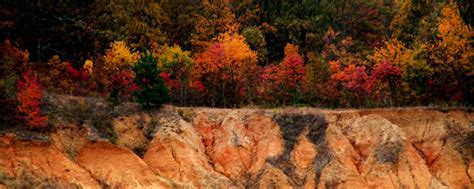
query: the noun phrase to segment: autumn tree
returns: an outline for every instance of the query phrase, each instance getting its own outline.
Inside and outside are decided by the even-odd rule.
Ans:
[[[29,52],[25,50],[21,50],[13,45],[10,40],[5,40],[0,46],[0,62],[2,62],[0,65],[0,92],[7,98],[11,99],[15,97],[17,86],[17,82],[21,75],[20,73],[24,72],[27,67],[29,63]]]
[[[22,78],[18,83],[18,91],[17,96],[18,104],[17,109],[20,114],[20,118],[26,121],[30,129],[42,128],[47,126],[48,117],[42,115],[41,110],[41,100],[43,96],[42,94],[41,87],[38,80],[36,76],[33,75],[31,71],[22,74]]]
[[[298,47],[292,44],[287,44],[285,48],[285,57],[281,63],[277,65],[269,65],[263,68],[263,72],[261,76],[264,82],[262,86],[265,86],[266,90],[262,95],[271,95],[277,97],[272,100],[277,100],[284,104],[296,104],[302,91],[303,84],[305,76],[305,72],[304,59],[299,53]]]
[[[203,0],[203,13],[197,16],[197,18],[195,26],[195,30],[191,36],[191,40],[190,40],[193,45],[193,47],[196,51],[200,51],[206,48],[210,43],[212,39],[216,39],[222,33],[228,33],[226,32],[234,33],[239,31],[240,26],[237,22],[229,4],[227,1],[217,1]]]
[[[245,38],[246,42],[249,44],[250,48],[258,53],[258,58],[260,65],[264,65],[267,63],[267,59],[268,53],[266,49],[266,43],[265,38],[262,31],[259,28],[255,27],[247,27],[243,29],[242,34]]]
[[[111,43],[115,41],[122,41],[131,47],[137,49],[147,48],[154,43],[163,44],[166,42],[166,37],[162,29],[164,19],[165,21],[165,16],[160,4],[155,1],[143,0],[141,1],[123,1],[119,2],[101,1],[94,1],[90,6],[89,12],[84,20],[87,24],[89,28],[88,37],[94,38],[95,49],[100,52],[104,49]]]
[[[21,50],[13,45],[9,40],[5,40],[0,46],[0,110],[0,127],[9,127],[16,124],[15,123],[19,120],[15,119],[17,106],[16,97],[18,80],[21,79],[21,74],[27,67],[29,63],[29,55],[28,51]]]
[[[191,40],[192,36],[195,32],[197,23],[200,18],[203,14],[204,9],[203,0],[161,0],[159,4],[163,13],[162,25],[162,29],[166,34],[167,40],[168,38],[167,44],[176,44],[184,49],[189,50],[193,47]]]
[[[165,46],[162,53],[158,58],[158,66],[160,70],[166,74],[170,74],[166,77],[165,81],[170,92],[171,97],[177,101],[174,101],[180,104],[180,105],[184,105],[188,103],[188,91],[191,90],[192,86],[193,79],[191,75],[191,71],[193,66],[193,62],[190,56],[190,51],[184,51],[178,46],[176,45],[172,47]]]
[[[68,79],[72,81],[73,89],[73,95],[86,96],[87,96],[90,90],[93,86],[90,79],[89,73],[83,68],[75,68],[71,65],[70,64],[66,66],[67,74],[66,78],[63,79]]]
[[[431,47],[430,54],[430,59],[433,60],[435,93],[444,100],[455,100],[462,101],[465,97],[470,103],[474,102],[473,91],[472,87],[474,83],[473,75],[474,77],[474,51],[472,47],[472,37],[474,37],[474,33],[471,27],[465,24],[461,17],[457,5],[447,4],[449,5],[444,6],[438,19],[438,35],[434,46]]]
[[[350,51],[354,44],[354,42],[351,37],[348,37],[340,39],[340,33],[329,28],[323,39],[326,41],[320,56],[328,63],[331,75],[331,81],[327,81],[327,83],[331,83],[332,88],[336,88],[338,94],[333,94],[333,96],[339,96],[337,105],[354,106],[359,106],[363,105],[372,91],[373,83],[370,79],[367,67],[370,65],[359,53],[355,53]]]
[[[257,54],[249,48],[242,36],[237,34],[224,33],[219,36],[217,42],[207,47],[204,52],[196,54],[195,58],[195,73],[201,81],[203,81],[211,101],[212,101],[211,105],[218,106],[222,106],[226,107],[235,105],[239,102],[238,97],[243,97],[248,102],[252,102],[254,97],[255,83],[255,79],[258,74],[257,63]]]
[[[310,104],[316,106],[329,106],[334,104],[339,94],[335,84],[330,78],[331,74],[328,63],[326,61],[319,53],[309,53],[307,56],[308,60],[305,66],[305,75],[303,89],[302,88],[305,101]]]
[[[374,65],[370,74],[369,78],[372,85],[376,85],[373,90],[371,95],[376,97],[376,100],[381,100],[384,105],[393,106],[395,101],[398,96],[397,93],[400,88],[400,82],[401,68],[389,61],[385,60],[384,61],[378,62]]]
[[[282,80],[282,84],[285,91],[291,96],[291,100],[293,104],[296,104],[298,96],[297,95],[301,92],[301,88],[304,81],[303,82],[305,72],[304,61],[303,57],[299,54],[297,46],[291,44],[287,44],[285,48],[285,57],[282,62],[280,66],[281,69],[280,76]]]
[[[133,52],[129,46],[123,41],[117,41],[110,44],[110,48],[106,50],[105,54],[102,59],[103,63],[102,65],[97,65],[96,71],[94,75],[96,80],[98,80],[104,88],[104,91],[109,94],[109,98],[112,102],[117,103],[120,101],[129,99],[131,98],[131,94],[135,88],[133,84],[133,77],[134,77],[132,69],[134,65],[137,61],[139,56],[139,52]]]
[[[400,81],[396,83],[392,82],[392,86],[388,88],[384,87],[386,89],[391,89],[392,95],[397,95],[392,98],[396,98],[398,102],[402,104],[407,103],[418,104],[423,103],[422,99],[429,99],[428,88],[428,83],[432,76],[432,68],[428,61],[427,44],[419,44],[411,48],[406,47],[404,44],[395,38],[392,38],[391,40],[384,42],[384,46],[374,49],[374,54],[368,58],[375,64],[384,63],[391,63],[390,67],[400,70]],[[382,92],[386,94],[387,91]]]
[[[426,42],[431,42],[434,38],[434,32],[436,31],[431,28],[436,27],[436,16],[439,12],[436,10],[440,3],[435,1],[431,3],[428,3],[423,1],[409,0],[406,1],[400,2],[400,7],[394,16],[390,23],[389,29],[390,29],[392,37],[394,37],[409,47],[412,47],[412,45],[418,45],[415,43]]]
[[[340,90],[344,90],[345,93],[344,98],[340,99],[341,103],[344,104],[356,105],[360,105],[367,95],[366,85],[368,78],[366,71],[364,66],[357,66],[354,64],[350,64],[347,66],[342,65],[336,61],[331,61],[330,63],[332,72],[331,79],[340,83],[343,88]],[[347,99],[348,96],[351,99]]]
[[[73,94],[76,88],[76,85],[71,74],[72,69],[70,62],[61,60],[61,58],[57,55],[53,55],[44,66],[44,70],[40,78],[45,88],[46,89],[53,92],[67,94]]]

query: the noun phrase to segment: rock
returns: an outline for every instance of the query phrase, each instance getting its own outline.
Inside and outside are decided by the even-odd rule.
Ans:
[[[312,143],[303,135],[301,135],[292,152],[291,153],[291,162],[294,163],[295,169],[295,174],[296,174],[300,177],[301,177],[311,169],[317,154],[317,147]]]
[[[196,128],[203,138],[207,153],[214,166],[216,171],[238,182],[245,180],[247,175],[253,176],[261,171],[265,164],[267,159],[279,155],[283,150],[283,141],[280,134],[278,126],[272,121],[271,117],[263,115],[253,111],[243,111],[235,110],[226,115],[221,123],[216,123],[211,121],[202,113],[197,116],[194,121]]]
[[[37,137],[35,132],[29,132],[27,137],[10,134],[0,136],[0,188],[43,187],[69,188],[73,187],[96,188],[104,187],[123,188],[388,188],[473,188],[474,168],[473,152],[474,114],[467,111],[454,110],[445,112],[420,108],[375,109],[361,110],[320,110],[308,108],[267,110],[247,109],[180,108],[166,106],[157,112],[153,112],[153,121],[158,127],[146,127],[152,122],[149,113],[138,113],[115,118],[113,124],[117,134],[117,145],[98,139],[91,143],[88,129],[71,126],[56,127],[54,131]],[[147,149],[142,159],[130,151],[138,148]],[[153,131],[146,135],[143,129]]]
[[[69,159],[64,154],[49,143],[43,142],[19,141],[12,136],[2,136],[0,142],[0,184],[4,185],[8,188],[54,187],[61,188],[70,188],[74,187],[91,188],[100,188],[99,183],[85,170]]]
[[[346,187],[363,188],[367,187],[367,184],[364,178],[359,174],[358,166],[361,160],[361,156],[357,152],[349,140],[336,125],[336,122],[330,123],[326,131],[326,143],[328,151],[326,157],[328,158],[318,158],[318,166],[319,178],[314,178],[318,180],[317,184],[319,188],[326,188],[330,186]]]
[[[147,165],[147,164],[132,152],[126,149],[115,146],[105,141],[99,142],[90,142],[84,145],[84,146],[78,155],[77,160],[78,164],[85,169],[97,180],[105,187],[118,188],[171,188],[171,184],[164,179],[154,173]]]
[[[253,184],[253,188],[259,188],[263,189],[270,188],[281,189],[285,189],[294,188],[294,185],[287,175],[284,174],[282,170],[272,167],[269,164],[268,167],[264,169],[259,178],[257,179],[258,181],[254,186]]]
[[[469,163],[467,171],[469,176],[471,179],[474,178],[474,160],[471,160]],[[471,181],[472,183],[472,180]]]
[[[143,113],[137,115],[125,116],[119,117],[114,119],[112,124],[117,134],[117,139],[116,144],[119,146],[129,149],[129,150],[142,149],[146,148],[147,140],[144,134],[144,131],[142,131],[145,127],[147,125],[152,121],[149,115]]]
[[[369,115],[357,119],[345,133],[348,137],[351,142],[362,157],[362,158],[367,159],[371,155],[376,155],[380,161],[397,161],[400,149],[402,148],[403,142],[406,138],[404,134],[400,128],[382,117],[377,115]]]
[[[461,154],[452,147],[454,142],[451,140],[445,144],[443,148],[439,153],[438,157],[433,162],[430,166],[432,172],[438,179],[439,177],[440,182],[452,188],[471,188],[474,186],[468,174],[468,167],[464,163],[462,157],[461,159]]]
[[[191,125],[183,120],[178,120],[177,122],[167,123],[161,123],[162,125],[160,131],[156,133],[155,137],[151,142],[148,149],[143,158],[146,163],[157,173],[183,186],[189,187],[193,186],[199,188],[228,188],[235,185],[226,177],[216,172],[209,163],[204,146],[198,133]]]
[[[230,178],[236,180],[241,180],[244,178],[246,171],[250,169],[252,161],[251,156],[253,150],[252,148],[254,144],[251,138],[247,135],[245,126],[242,120],[244,118],[236,112],[233,112],[228,115],[220,125],[216,126],[212,129],[212,145],[206,145],[206,150],[216,170],[217,171]],[[196,125],[196,128],[201,128],[206,126]]]
[[[64,126],[59,129],[55,132],[51,133],[49,137],[50,137],[52,143],[55,147],[61,151],[70,159],[74,161],[76,158],[78,153],[85,143],[87,143],[89,130],[87,127],[76,127],[72,125],[67,125],[69,126]]]

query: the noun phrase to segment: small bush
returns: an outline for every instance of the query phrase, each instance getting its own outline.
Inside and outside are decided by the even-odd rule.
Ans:
[[[41,101],[43,96],[40,85],[37,78],[30,73],[30,70],[22,75],[22,79],[18,83],[18,89],[17,98],[18,102],[17,111],[21,114],[19,117],[27,122],[30,129],[41,128],[49,126],[47,125],[48,117],[46,116],[42,116],[41,109]]]

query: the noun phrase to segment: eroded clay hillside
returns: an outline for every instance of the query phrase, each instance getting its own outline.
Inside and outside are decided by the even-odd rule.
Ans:
[[[355,110],[281,109],[264,110],[260,109],[222,109],[165,107],[157,112],[134,112],[114,117],[111,125],[116,136],[112,144],[89,126],[87,121],[81,124],[70,124],[66,121],[58,122],[54,129],[42,135],[7,132],[0,137],[0,188],[42,187],[67,188],[266,188],[473,188],[474,168],[474,114],[469,111],[452,110],[444,112],[422,108]]]

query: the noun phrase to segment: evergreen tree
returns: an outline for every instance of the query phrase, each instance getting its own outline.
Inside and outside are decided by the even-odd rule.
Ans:
[[[151,53],[145,50],[138,61],[138,63],[134,65],[133,70],[135,73],[135,77],[134,81],[138,88],[135,94],[137,100],[143,107],[147,108],[154,107],[158,107],[169,100],[169,96],[168,91],[163,80],[159,75],[160,73],[159,69],[157,65],[157,58],[153,57]]]

